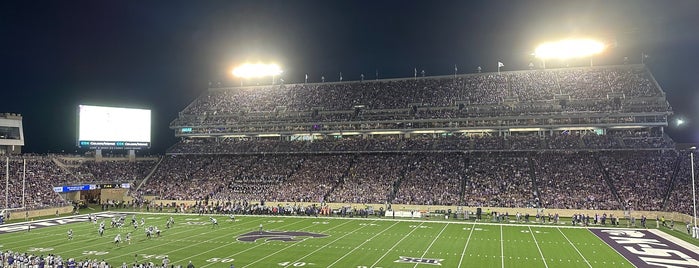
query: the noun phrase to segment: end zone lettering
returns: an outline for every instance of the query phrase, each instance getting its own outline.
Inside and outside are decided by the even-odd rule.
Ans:
[[[699,267],[699,253],[689,250],[646,230],[618,229],[590,229],[591,232],[599,237],[637,267]]]

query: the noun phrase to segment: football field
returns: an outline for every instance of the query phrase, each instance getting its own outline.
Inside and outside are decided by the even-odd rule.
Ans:
[[[297,217],[237,216],[234,222],[228,216],[216,215],[218,226],[214,226],[208,216],[173,214],[136,214],[138,221],[145,220],[146,226],[157,226],[163,231],[161,236],[148,239],[142,227],[135,229],[131,224],[131,214],[117,213],[101,213],[107,227],[103,238],[98,235],[97,226],[86,221],[86,215],[33,222],[31,231],[26,231],[27,223],[0,226],[0,249],[32,253],[36,255],[58,254],[65,258],[106,260],[114,267],[122,263],[149,262],[160,264],[166,255],[172,263],[186,265],[190,260],[197,267],[271,267],[487,267],[634,267],[632,260],[608,245],[609,241],[638,244],[641,240],[656,245],[668,241],[650,242],[638,236],[641,232],[599,229],[599,232],[619,237],[605,240],[589,229],[558,226],[477,223],[458,221],[419,221],[370,218],[364,219]],[[110,216],[125,215],[126,227],[110,228]],[[130,231],[132,238],[131,244],[112,242],[119,232],[123,238]],[[172,228],[167,229],[165,223],[171,215],[176,222]],[[73,240],[68,240],[67,232],[71,228],[75,234]],[[691,259],[691,252],[686,254]]]

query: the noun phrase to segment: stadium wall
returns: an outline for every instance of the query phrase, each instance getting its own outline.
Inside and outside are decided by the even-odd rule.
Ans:
[[[10,216],[9,220],[16,220],[20,219],[22,220],[27,219],[31,219],[41,217],[51,216],[55,216],[57,212],[60,214],[67,214],[73,212],[73,206],[64,206],[62,207],[58,207],[42,209],[25,211],[19,210],[14,210],[10,212]]]
[[[560,217],[571,217],[576,214],[581,214],[593,216],[598,213],[600,217],[606,213],[608,217],[615,215],[620,218],[625,218],[625,211],[621,210],[584,210],[562,209],[544,209],[542,215],[552,215],[559,214]],[[469,211],[475,213],[478,207],[452,206],[430,205],[417,205],[391,204],[392,208],[397,211],[410,211],[433,212],[441,210],[447,211],[450,209],[455,213],[459,208],[463,211]],[[635,218],[640,224],[640,219],[644,216],[649,220],[653,220],[664,217],[667,220],[673,220],[676,222],[684,222],[691,221],[692,217],[686,214],[675,212],[649,211],[631,211],[629,215]],[[488,211],[502,213],[507,213],[511,216],[521,213],[523,215],[529,213],[533,218],[537,213],[537,208],[513,208],[491,207],[481,207],[484,214]],[[369,206],[373,207],[375,212],[382,208],[387,211],[386,204],[368,204],[346,203],[325,203],[332,209],[338,209],[343,207],[362,208]],[[163,203],[168,204],[175,203],[179,205],[183,204],[189,206],[195,205],[196,201],[186,200],[164,200],[150,199],[155,204]],[[266,201],[267,206],[271,206],[279,204],[284,205],[291,204],[303,206],[318,205],[318,202],[284,202]],[[209,200],[209,203],[216,203],[218,200]],[[227,200],[222,200],[219,202],[227,202]]]

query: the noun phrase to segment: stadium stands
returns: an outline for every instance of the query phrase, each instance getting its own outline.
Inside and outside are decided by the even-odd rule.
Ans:
[[[579,209],[669,210],[688,213],[692,198],[687,195],[688,159],[674,148],[675,144],[662,130],[672,112],[661,89],[643,65],[615,66],[473,74],[454,76],[334,83],[279,85],[209,89],[184,109],[170,125],[181,140],[170,148],[160,165],[138,190],[130,192],[138,201],[149,195],[168,200],[216,200],[237,207],[248,202],[328,202],[374,204],[442,205]],[[132,163],[115,161],[99,163],[61,159],[66,170],[55,169],[54,183],[90,182],[108,178],[119,180],[141,179],[155,166],[153,162]]]

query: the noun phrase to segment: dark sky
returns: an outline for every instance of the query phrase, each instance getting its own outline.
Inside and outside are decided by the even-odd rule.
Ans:
[[[647,64],[665,91],[676,113],[690,120],[687,126],[667,130],[677,142],[699,142],[699,35],[699,0],[675,1],[510,1],[302,1],[172,1],[21,1],[0,2],[0,57],[1,89],[0,112],[20,113],[24,116],[25,152],[75,151],[77,104],[86,104],[146,108],[153,109],[153,153],[161,153],[175,142],[174,134],[167,126],[187,104],[206,89],[209,81],[220,81],[224,84],[237,84],[229,74],[233,66],[244,61],[276,61],[284,67],[286,83],[303,81],[304,73],[308,73],[310,81],[318,81],[322,73],[329,80],[337,80],[340,71],[346,80],[358,80],[361,73],[373,79],[375,70],[379,69],[380,77],[407,77],[413,75],[413,68],[424,69],[429,76],[451,74],[456,63],[460,73],[471,72],[479,65],[486,71],[495,71],[497,62],[502,61],[506,70],[526,69],[534,47],[540,42],[574,36],[596,37],[616,46],[594,60],[598,64],[621,63],[625,55],[633,62],[639,62],[642,51],[649,55]]]

